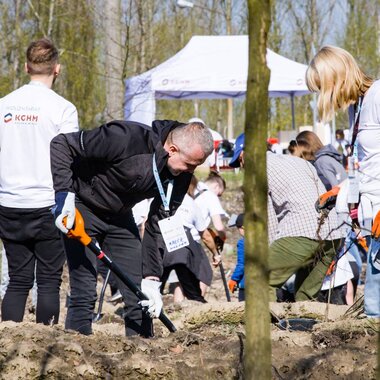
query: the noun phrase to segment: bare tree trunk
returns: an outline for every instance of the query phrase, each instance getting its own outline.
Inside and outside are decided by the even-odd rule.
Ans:
[[[246,302],[246,343],[244,369],[245,379],[257,379],[264,380],[271,379],[271,350],[268,271],[267,202],[266,145],[268,122],[268,110],[269,106],[268,91],[270,72],[266,65],[266,56],[267,38],[270,26],[270,0],[248,0],[248,6],[249,62],[246,105],[245,146],[245,168],[244,185],[245,207],[245,260]]]
[[[20,56],[16,52],[13,64],[13,71],[14,75],[13,82],[13,89],[15,89],[19,87],[20,81],[19,70],[20,72]],[[20,41],[21,30],[20,29],[20,0],[15,1],[15,24],[16,38]],[[20,44],[16,40],[16,45]]]
[[[48,23],[47,36],[51,38],[52,30],[53,30],[54,20],[55,1],[56,0],[53,0],[50,2],[49,11],[49,16]]]
[[[123,57],[121,31],[121,7],[120,0],[107,0],[104,4],[106,39],[105,37],[106,57],[106,105],[106,112],[107,118],[114,119],[122,119],[123,115],[123,108],[124,88],[122,80],[123,74]]]
[[[140,72],[144,72],[146,68],[146,64],[145,60],[146,50],[145,44],[146,38],[146,34],[144,18],[144,13],[145,3],[141,1],[140,0],[137,4],[137,11],[139,23],[140,36],[139,47],[140,45],[139,53],[140,51],[139,57],[140,55],[140,66],[139,70]]]

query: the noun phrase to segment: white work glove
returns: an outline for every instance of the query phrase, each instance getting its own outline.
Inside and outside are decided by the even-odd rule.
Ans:
[[[139,302],[142,307],[148,309],[148,312],[151,318],[158,318],[162,310],[163,305],[161,293],[160,292],[161,282],[147,279],[143,279],[141,283],[141,289],[144,294],[150,299],[148,300],[143,300]]]
[[[75,219],[75,194],[71,192],[57,192],[55,196],[56,204],[53,210],[55,221],[56,227],[64,233],[67,234],[68,232],[73,226]],[[66,227],[63,223],[63,218],[67,216]]]

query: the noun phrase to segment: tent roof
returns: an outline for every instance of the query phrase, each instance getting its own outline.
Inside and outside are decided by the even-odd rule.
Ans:
[[[245,95],[248,70],[248,36],[243,35],[235,36],[193,36],[186,46],[171,58],[143,75],[151,77],[151,88],[155,93],[155,99],[186,98],[204,98],[237,97]],[[305,74],[307,66],[288,59],[267,49],[267,63],[271,72],[269,88],[270,96],[277,96],[302,95],[309,93],[305,83]]]
[[[232,36],[193,36],[186,46],[171,58],[154,68],[142,74],[126,80],[125,107],[125,119],[130,120],[138,120],[147,122],[154,119],[155,109],[155,99],[193,99],[200,98],[215,99],[244,97],[246,92],[246,85],[248,73],[248,36],[244,35]],[[269,89],[269,97],[305,95],[309,93],[305,83],[305,74],[307,66],[288,59],[267,49],[267,64],[271,71]]]

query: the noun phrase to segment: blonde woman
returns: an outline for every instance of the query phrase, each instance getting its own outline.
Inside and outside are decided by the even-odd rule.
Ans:
[[[358,160],[359,187],[360,199],[358,217],[364,234],[380,209],[380,81],[375,81],[363,72],[351,54],[341,48],[330,46],[325,46],[318,52],[309,65],[306,75],[306,82],[310,90],[319,93],[318,100],[318,111],[323,121],[327,122],[332,118],[335,112],[348,110],[350,119],[350,128],[352,140],[353,157]],[[372,240],[368,255],[368,262],[365,289],[365,312],[368,317],[380,317],[380,243],[375,236]],[[321,196],[319,205],[321,208],[329,196]],[[371,230],[377,232],[377,227],[378,217]],[[337,196],[337,188],[333,188],[330,194]],[[355,187],[351,186],[349,190],[350,195]]]

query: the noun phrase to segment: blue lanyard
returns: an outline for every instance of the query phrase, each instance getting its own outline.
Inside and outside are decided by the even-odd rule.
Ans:
[[[153,172],[155,179],[163,204],[165,211],[170,211],[170,210],[169,206],[173,188],[173,180],[170,180],[168,186],[166,195],[165,195],[161,180],[160,181],[159,173],[157,169],[156,161],[155,158],[155,154],[153,154]]]

